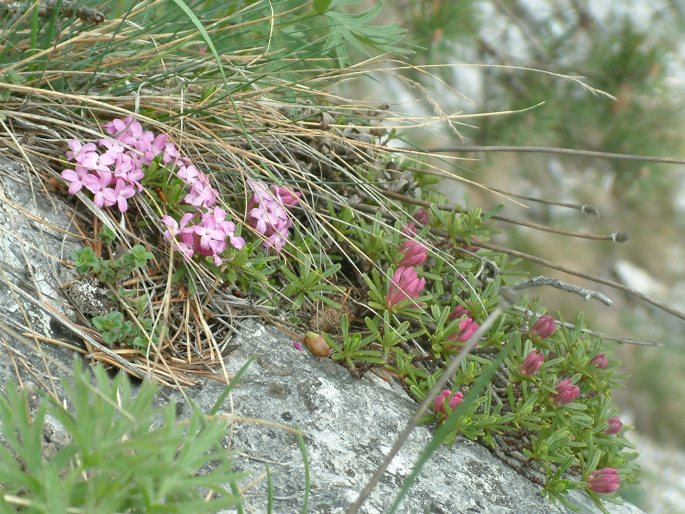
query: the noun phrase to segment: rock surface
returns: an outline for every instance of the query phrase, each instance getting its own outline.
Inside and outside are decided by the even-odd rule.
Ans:
[[[223,406],[221,414],[232,416],[233,422],[225,444],[236,454],[236,467],[250,474],[243,486],[247,512],[266,513],[267,493],[266,469],[272,474],[274,513],[302,512],[305,493],[305,465],[296,436],[288,428],[300,428],[304,435],[311,478],[309,513],[343,513],[366,483],[414,411],[416,405],[405,396],[381,386],[369,378],[357,379],[331,361],[294,349],[290,340],[275,330],[252,322],[243,322],[232,352],[226,358],[228,372],[235,373],[254,354],[254,360]],[[40,381],[47,385],[69,368],[74,352],[57,346],[17,336],[31,325],[35,331],[56,339],[64,338],[66,333],[49,318],[45,305],[65,306],[54,264],[61,254],[70,255],[77,243],[66,241],[60,232],[49,233],[40,225],[29,221],[33,215],[65,230],[69,225],[58,205],[38,190],[30,192],[26,171],[0,158],[0,228],[3,234],[0,246],[0,268],[3,274],[0,291],[0,383],[16,379],[15,368],[25,379],[38,380],[26,370],[41,370]],[[405,513],[562,513],[571,511],[540,496],[540,488],[516,473],[482,446],[460,438],[452,447],[440,447],[426,466],[399,510]],[[362,509],[363,513],[381,513],[389,507],[401,484],[432,435],[432,428],[423,426],[416,429]],[[185,392],[204,409],[210,409],[223,389],[219,383],[201,379],[201,385]],[[575,491],[569,498],[580,505],[582,512],[599,512],[587,496]],[[636,507],[628,504],[609,507],[612,513],[640,513]],[[168,391],[162,396],[184,402],[179,391]],[[52,426],[51,441],[60,441],[59,426]],[[18,292],[33,288],[24,296]],[[15,366],[18,359],[27,365]]]

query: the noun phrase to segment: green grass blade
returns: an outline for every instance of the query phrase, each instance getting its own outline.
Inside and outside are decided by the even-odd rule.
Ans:
[[[240,369],[218,397],[216,401],[208,413],[210,415],[216,414],[223,404],[223,403],[228,395],[239,381],[243,374],[245,373],[252,362],[256,356],[252,355]]]

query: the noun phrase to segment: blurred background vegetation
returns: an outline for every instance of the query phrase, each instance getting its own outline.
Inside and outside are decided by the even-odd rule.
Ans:
[[[410,77],[422,85],[447,113],[487,113],[521,111],[510,115],[476,118],[471,126],[457,126],[459,135],[446,127],[411,136],[410,143],[424,148],[465,145],[513,145],[575,148],[616,153],[682,157],[685,4],[683,0],[644,1],[532,0],[400,0],[386,3],[384,14],[407,29],[406,39],[415,46],[414,65],[451,64],[410,73]],[[602,217],[589,216],[558,207],[527,202],[527,209],[505,201],[504,214],[566,229],[602,233],[626,230],[631,239],[622,245],[560,236],[511,226],[501,227],[500,240],[519,250],[528,251],[575,269],[618,280],[674,307],[685,309],[685,222],[685,170],[680,166],[535,153],[465,153],[480,160],[464,162],[454,171],[472,180],[523,195],[597,206]],[[543,297],[546,304],[567,319],[584,309],[591,327],[609,334],[656,339],[665,345],[660,348],[625,346],[619,350],[628,377],[624,393],[617,399],[634,426],[645,473],[642,489],[627,493],[648,512],[684,512],[685,483],[678,483],[685,472],[682,455],[652,448],[674,447],[682,450],[685,442],[685,357],[683,353],[682,322],[609,289],[530,265],[528,270],[603,291],[615,301],[614,307],[599,306],[551,289],[530,291]],[[425,100],[420,106],[413,99],[417,96],[404,81],[387,85],[407,110],[434,113],[434,103]],[[487,209],[503,200],[477,189],[451,185],[456,202],[465,199]],[[590,85],[613,95],[615,100],[585,91],[575,83],[525,69],[532,69],[585,78]],[[464,62],[494,66],[463,66]]]

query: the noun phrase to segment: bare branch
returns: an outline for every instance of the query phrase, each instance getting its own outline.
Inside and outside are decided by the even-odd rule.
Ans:
[[[613,306],[613,301],[607,296],[600,292],[584,288],[553,278],[541,275],[518,283],[511,286],[511,289],[518,290],[546,285],[569,292],[576,294],[587,300],[594,298],[608,306]]]

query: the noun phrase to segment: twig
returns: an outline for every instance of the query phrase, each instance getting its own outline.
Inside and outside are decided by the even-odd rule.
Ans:
[[[628,234],[624,232],[615,232],[608,235],[599,235],[587,233],[569,231],[531,222],[519,220],[499,215],[494,215],[490,218],[500,221],[527,227],[539,230],[562,235],[587,239],[610,241],[622,243],[628,240]],[[425,207],[434,207],[440,210],[464,213],[468,211],[458,206],[442,205],[414,198],[385,190],[381,190],[384,196]]]
[[[578,204],[570,202],[565,202],[540,198],[519,194],[496,188],[488,184],[487,188],[497,192],[512,197],[544,204],[569,208],[581,211],[582,213],[596,216],[600,215],[599,210],[594,206],[590,204]]]
[[[439,147],[423,150],[422,152],[427,154],[440,153],[481,152],[504,152],[527,153],[544,153],[569,155],[617,160],[624,160],[642,162],[652,162],[672,164],[685,164],[685,159],[653,156],[645,156],[576,149],[553,147],[523,146],[454,146],[450,147]],[[394,148],[393,151],[400,152],[406,151],[400,148]],[[405,150],[414,153],[416,150]]]
[[[607,296],[600,292],[584,288],[553,278],[541,275],[512,285],[510,288],[514,290],[519,290],[533,287],[537,287],[545,285],[553,287],[576,294],[587,300],[594,298],[608,306],[613,306],[613,301]]]
[[[548,267],[575,276],[601,284],[606,285],[625,292],[642,300],[651,305],[680,319],[685,321],[685,313],[664,304],[655,300],[643,293],[624,285],[614,281],[571,269],[543,258],[539,257],[491,243],[483,242],[479,241],[475,244],[479,247],[516,257]],[[461,238],[454,238],[459,242],[465,244],[474,244]],[[441,231],[433,231],[446,237],[449,235],[445,232]]]

